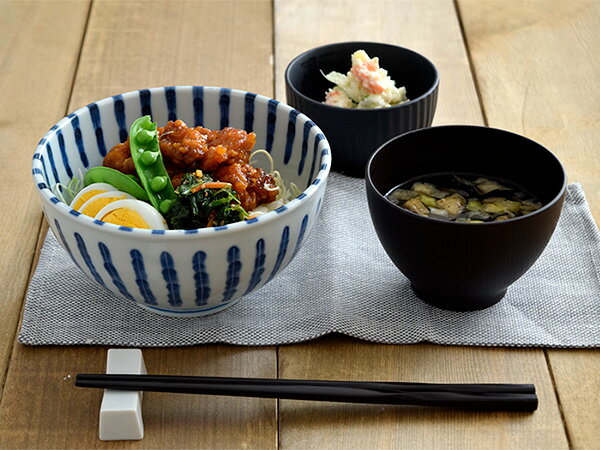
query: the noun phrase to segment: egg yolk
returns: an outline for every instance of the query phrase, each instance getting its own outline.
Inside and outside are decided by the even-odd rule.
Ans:
[[[108,191],[100,190],[90,190],[82,195],[72,207],[73,209],[78,211],[81,206],[87,201],[94,196],[101,193],[107,192]]]
[[[93,200],[80,212],[91,217],[95,217],[101,209],[110,203],[115,202],[113,201],[121,200],[126,198],[126,196],[120,196],[116,197],[104,197]]]
[[[130,209],[124,208],[118,208],[106,214],[102,219],[102,221],[118,225],[123,226],[134,228],[140,228],[149,229],[151,228],[142,217],[139,213]]]

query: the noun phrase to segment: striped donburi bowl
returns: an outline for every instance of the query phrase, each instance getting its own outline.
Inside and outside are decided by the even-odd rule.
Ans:
[[[51,128],[40,141],[33,156],[32,172],[45,216],[56,237],[81,271],[103,288],[156,313],[178,316],[197,316],[215,313],[232,305],[243,296],[260,288],[268,282],[292,260],[306,239],[318,216],[331,163],[329,145],[321,131],[309,118],[283,103],[252,93],[217,87],[180,86],[141,90],[113,96],[90,104],[68,115]],[[77,212],[54,196],[49,188],[57,182],[66,183],[82,171],[100,164],[111,147],[127,138],[130,125],[137,117],[149,114],[161,127],[169,120],[181,119],[191,126],[203,126],[214,130],[230,126],[257,133],[256,148],[264,148],[271,154],[286,183],[294,182],[303,192],[283,207],[253,219],[220,227],[192,230],[146,230],[123,227],[98,221]]]

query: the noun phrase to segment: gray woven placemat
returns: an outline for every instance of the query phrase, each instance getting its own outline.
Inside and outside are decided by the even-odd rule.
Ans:
[[[507,346],[600,347],[600,234],[591,215],[580,184],[570,185],[559,225],[550,243],[536,264],[510,288],[505,298],[498,304],[484,311],[463,313],[444,311],[422,303],[410,290],[408,281],[393,265],[378,242],[368,214],[363,181],[332,173],[321,215],[305,246],[287,268],[266,286],[223,312],[203,318],[169,318],[148,312],[99,288],[76,268],[50,232],[46,238],[39,263],[28,290],[19,342],[30,345],[72,345],[79,344],[147,347],[168,347],[220,342],[243,345],[272,345],[303,341],[334,332],[376,342],[402,344],[425,342],[455,345]]]

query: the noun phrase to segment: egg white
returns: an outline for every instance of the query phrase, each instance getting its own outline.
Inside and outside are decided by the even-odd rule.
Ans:
[[[109,197],[109,198],[113,197],[117,199],[109,203],[109,204],[113,202],[125,199],[136,199],[131,195],[121,191],[114,190],[112,191],[104,192],[93,196],[89,199],[80,207],[78,211],[84,214],[87,207],[91,206],[92,204],[100,199]]]
[[[94,218],[101,221],[108,213],[121,208],[130,210],[138,213],[150,228],[164,230],[169,229],[164,218],[156,209],[146,202],[134,199],[126,199],[124,200],[119,200],[111,203],[102,208]]]
[[[74,207],[83,196],[91,191],[97,190],[101,193],[113,191],[118,191],[115,187],[109,184],[105,183],[94,183],[84,188],[74,197],[69,206],[75,209]],[[82,204],[77,210],[81,209]],[[92,198],[94,197],[89,197]]]

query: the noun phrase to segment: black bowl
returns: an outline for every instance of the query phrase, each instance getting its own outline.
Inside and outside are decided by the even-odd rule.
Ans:
[[[474,126],[443,126],[423,129],[398,136],[380,147],[369,161],[366,171],[367,196],[371,217],[380,242],[393,262],[411,282],[414,292],[425,302],[443,309],[464,311],[484,309],[500,301],[505,294],[508,286],[524,274],[542,253],[554,230],[560,214],[566,189],[566,175],[560,162],[551,152],[539,144],[521,136],[503,130]],[[537,197],[543,204],[542,208],[530,214],[505,221],[484,223],[461,223],[438,220],[417,215],[391,203],[384,196],[394,187],[413,178],[440,172],[469,173],[512,182],[522,187]]]
[[[311,117],[328,138],[332,153],[332,169],[350,175],[363,177],[367,160],[379,146],[394,136],[431,125],[436,107],[439,81],[438,73],[434,65],[426,58],[411,50],[387,44],[367,42],[344,42],[317,47],[301,54],[291,61],[287,67],[285,73],[287,103]],[[380,64],[396,82],[396,86],[406,86],[409,102],[387,108],[375,109],[347,109],[324,104],[325,92],[334,85],[326,80],[320,72],[328,73],[333,70],[346,74],[350,69],[352,52],[363,48],[371,57],[379,56]]]

